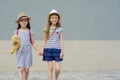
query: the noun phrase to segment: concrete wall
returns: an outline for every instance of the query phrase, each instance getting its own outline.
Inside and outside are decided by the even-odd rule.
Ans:
[[[23,12],[27,13],[32,19],[31,20],[31,26],[33,30],[35,33],[35,39],[38,40],[42,40],[43,31],[48,13],[53,9],[59,10],[57,11],[60,12],[61,16],[61,20],[64,31],[64,39],[67,40],[120,40],[120,35],[119,37],[120,31],[120,0],[0,0],[0,40],[9,40],[17,26],[15,23],[18,13]]]

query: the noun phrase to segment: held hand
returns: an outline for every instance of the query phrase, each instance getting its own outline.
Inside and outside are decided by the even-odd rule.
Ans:
[[[41,50],[42,56],[44,52],[44,49]]]
[[[42,51],[38,50],[38,55],[42,56]]]
[[[40,50],[41,54],[40,52],[41,56],[43,56],[43,52],[41,51]]]
[[[14,42],[12,42],[13,47],[15,45],[17,44]]]

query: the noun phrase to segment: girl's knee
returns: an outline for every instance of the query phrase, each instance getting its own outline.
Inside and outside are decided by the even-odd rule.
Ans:
[[[60,70],[60,63],[56,62],[55,70],[59,72]]]
[[[29,73],[29,71],[27,70],[25,70],[25,73]]]
[[[29,73],[29,69],[25,69],[25,73]]]
[[[60,67],[56,67],[55,70],[56,72],[60,72]]]
[[[23,73],[25,71],[24,68],[19,68],[19,73]]]
[[[53,71],[53,67],[51,66],[49,66],[48,70],[52,72]]]

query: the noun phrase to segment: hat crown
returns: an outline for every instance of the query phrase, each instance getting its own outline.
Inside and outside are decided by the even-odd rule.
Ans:
[[[18,19],[23,16],[27,16],[26,17],[28,16],[23,12],[21,12],[20,14],[19,12]]]
[[[31,18],[27,16],[24,12],[20,12],[22,13],[19,13],[17,18],[16,23],[18,23],[20,18],[24,17],[29,19],[30,21]]]
[[[50,13],[50,14],[54,13],[58,13],[57,10],[53,9]]]

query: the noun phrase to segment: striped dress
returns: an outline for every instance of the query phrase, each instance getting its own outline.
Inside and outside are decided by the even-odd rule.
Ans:
[[[18,67],[28,68],[32,66],[32,48],[30,40],[29,30],[28,29],[23,31],[22,30],[18,30],[18,34],[20,41],[20,47],[17,51],[16,53],[17,61],[17,67],[20,68]],[[34,31],[30,30],[30,33],[33,34],[33,32]],[[17,31],[16,29],[15,33],[15,35]]]

